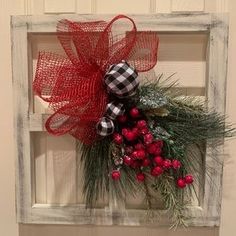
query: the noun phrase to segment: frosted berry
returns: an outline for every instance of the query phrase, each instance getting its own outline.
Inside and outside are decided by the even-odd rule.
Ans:
[[[132,152],[132,158],[134,159],[138,159],[138,150],[136,150]]]
[[[141,166],[140,162],[135,160],[133,160],[131,164],[131,167],[135,169],[138,168],[142,167]]]
[[[133,161],[131,157],[126,155],[123,157],[123,161],[125,165],[130,166],[131,165]]]
[[[163,150],[159,147],[157,147],[155,153],[154,151],[154,155],[159,156],[157,155],[161,155],[162,151]]]
[[[156,163],[156,165],[161,166],[163,165],[163,158],[161,156],[157,156],[153,158],[154,163]]]
[[[144,143],[147,144],[151,144],[153,141],[153,135],[150,133],[148,133],[144,135]]]
[[[153,154],[157,151],[157,147],[155,143],[152,143],[147,146],[147,151],[149,154]]]
[[[126,128],[123,128],[122,131],[122,135],[124,135],[124,136],[130,131]]]
[[[185,188],[186,186],[186,184],[185,179],[181,178],[180,177],[177,181],[177,186],[180,188]]]
[[[154,176],[158,176],[162,174],[163,173],[163,169],[161,167],[157,166],[155,167],[151,170],[151,175]]]
[[[131,109],[129,113],[132,118],[138,118],[140,116],[140,112],[139,112],[138,108],[135,107]]]
[[[172,165],[171,160],[167,159],[166,158],[163,162],[163,168],[167,169],[171,168]]]
[[[139,173],[136,175],[136,179],[140,182],[143,182],[145,179],[145,175],[143,173]]]
[[[147,128],[147,122],[144,120],[139,120],[136,125],[136,126],[138,129]]]
[[[140,150],[145,148],[143,144],[141,143],[137,143],[134,147],[136,150]]]
[[[187,185],[188,184],[192,184],[194,180],[193,181],[193,176],[191,175],[186,175],[184,179]]]
[[[162,148],[164,143],[163,144],[163,140],[158,140],[154,142],[157,146],[157,147]]]
[[[173,169],[177,169],[176,170],[180,168],[181,166],[181,162],[178,160],[174,160],[173,159],[172,164]]]
[[[121,134],[115,133],[113,135],[113,141],[117,144],[119,145],[123,143],[123,136]]]
[[[136,139],[139,135],[139,132],[138,127],[137,129],[136,127],[132,129],[132,131],[136,137]]]
[[[139,149],[141,150],[137,150],[137,159],[143,160],[144,158],[145,160],[146,154],[146,153],[144,149]]]
[[[150,165],[151,163],[150,159],[146,158],[144,160],[143,158],[142,165],[144,167],[146,167]]]
[[[140,129],[139,133],[140,131],[140,134],[144,135],[148,133],[149,131],[147,127]]]
[[[115,180],[119,180],[120,178],[120,171],[118,170],[113,170],[111,174],[112,179]]]
[[[134,141],[136,138],[137,137],[134,132],[130,131],[127,131],[124,135],[127,141]]]

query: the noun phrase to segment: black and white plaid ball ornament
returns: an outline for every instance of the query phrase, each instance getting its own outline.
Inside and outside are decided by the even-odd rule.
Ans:
[[[97,133],[101,136],[106,136],[111,135],[114,131],[114,124],[112,120],[106,117],[102,117],[98,123],[97,123],[96,127]]]
[[[104,81],[107,87],[107,91],[112,94],[120,98],[128,97],[128,96],[132,95],[137,88],[139,84],[137,80],[137,78],[138,74],[136,70],[130,66],[127,62],[123,61],[119,63],[112,65],[109,69],[104,78]]]
[[[116,116],[123,115],[125,111],[124,106],[123,104],[115,101],[108,103],[106,109],[106,116],[111,119],[114,120],[118,117]]]

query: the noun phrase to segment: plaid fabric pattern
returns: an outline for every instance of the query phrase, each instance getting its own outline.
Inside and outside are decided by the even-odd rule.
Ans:
[[[114,131],[114,124],[112,120],[106,117],[102,117],[99,122],[98,122],[96,126],[97,132],[99,135],[103,136],[107,136],[113,133]]]
[[[124,105],[122,103],[116,102],[111,102],[107,104],[106,111],[106,116],[111,119],[113,120],[117,118],[117,116],[121,115],[123,114],[125,110],[124,109]]]
[[[137,87],[138,87],[139,83],[136,78],[137,78],[138,74],[136,70],[130,66],[127,62],[123,61],[121,63],[115,64],[110,67],[104,78],[104,81],[107,87],[108,92],[120,98],[127,97],[133,94]]]

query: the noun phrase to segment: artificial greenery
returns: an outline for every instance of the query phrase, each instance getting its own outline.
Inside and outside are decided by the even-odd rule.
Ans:
[[[173,93],[176,83],[171,81],[171,77],[164,81],[161,75],[156,82],[149,82],[139,86],[137,93],[125,103],[126,110],[135,105],[141,110],[148,121],[149,129],[156,139],[164,140],[163,153],[169,160],[176,159],[181,161],[182,165],[178,172],[171,171],[156,178],[147,178],[142,185],[135,180],[135,170],[124,165],[121,167],[122,174],[119,181],[112,181],[108,175],[114,166],[114,162],[119,161],[122,156],[122,146],[115,145],[110,137],[103,139],[91,146],[82,146],[82,159],[84,166],[84,193],[87,206],[93,207],[98,199],[108,194],[111,194],[123,201],[128,193],[134,195],[143,190],[147,199],[147,210],[152,208],[153,198],[161,196],[166,209],[171,217],[173,227],[186,224],[187,217],[185,211],[186,199],[190,199],[194,193],[197,197],[195,186],[201,182],[203,172],[207,171],[207,167],[204,163],[206,148],[206,144],[212,148],[222,143],[224,137],[233,137],[235,129],[231,125],[226,123],[224,115],[208,109],[206,102],[199,98],[188,96],[182,96],[178,93],[178,89]],[[183,190],[176,186],[176,181],[177,175],[184,175],[188,173],[194,173],[195,177],[195,184]],[[146,167],[141,170],[148,176],[150,171],[149,167]],[[159,194],[153,194],[150,188],[155,192]],[[215,161],[219,161],[216,157]]]
[[[85,197],[86,201],[86,206],[89,208],[93,208],[99,198],[103,199],[108,191],[109,193],[109,178],[108,174],[110,170],[110,161],[111,163],[109,151],[111,141],[109,137],[101,140],[92,145],[85,145],[79,144],[78,147],[80,149],[80,153],[82,153],[81,160],[83,171],[84,176],[83,181],[83,193]]]

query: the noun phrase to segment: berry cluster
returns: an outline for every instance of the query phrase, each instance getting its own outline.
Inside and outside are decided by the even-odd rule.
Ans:
[[[118,162],[119,168],[112,171],[111,176],[113,180],[119,180],[121,176],[120,169],[121,166],[124,165],[128,166],[136,171],[136,177],[137,181],[142,182],[146,179],[145,172],[149,171],[153,177],[161,176],[165,171],[170,171],[171,169],[176,172],[181,168],[181,162],[176,159],[169,159],[163,157],[163,148],[164,144],[163,140],[155,139],[152,134],[148,127],[148,124],[145,118],[141,113],[140,110],[135,107],[130,109],[128,113],[117,117],[117,131],[113,135],[113,142],[121,148],[123,153],[122,160],[119,164]],[[184,188],[188,184],[190,184],[194,181],[192,175],[187,175],[184,177],[178,178],[176,183],[179,188]]]

